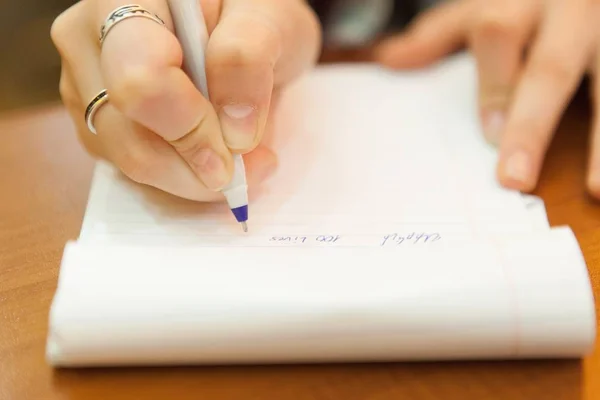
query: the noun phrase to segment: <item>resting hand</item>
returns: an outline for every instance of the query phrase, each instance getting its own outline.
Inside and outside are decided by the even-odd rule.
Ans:
[[[477,62],[479,81],[479,107],[486,139],[499,146],[498,178],[504,186],[528,192],[535,188],[547,149],[558,124],[573,95],[587,71],[599,73],[600,65],[597,61],[600,54],[600,2],[591,0],[455,0],[428,11],[406,32],[383,43],[378,50],[378,57],[383,64],[396,68],[410,68],[424,66],[466,45],[470,48]],[[592,194],[600,198],[600,123],[594,123],[588,186]],[[597,98],[600,94],[600,81],[596,80],[594,92]],[[596,102],[596,118],[600,118],[600,103]]]
[[[101,45],[99,39],[101,26],[113,10],[128,3],[123,0],[82,0],[60,15],[52,26],[51,37],[62,58],[60,90],[62,98],[74,121],[79,134],[88,149],[110,160],[131,179],[191,200],[212,201],[222,198],[216,191],[230,182],[233,171],[232,153],[250,153],[245,157],[249,184],[259,183],[274,166],[276,156],[260,144],[271,109],[272,93],[316,62],[320,42],[318,21],[304,0],[201,0],[210,35],[206,58],[210,102],[202,96],[182,69],[182,49],[175,35],[166,0],[140,0],[139,5],[162,19],[166,26],[146,18],[130,18],[115,24]],[[93,121],[97,136],[90,132],[84,120],[85,107],[103,89],[107,89],[110,99],[98,109]]]

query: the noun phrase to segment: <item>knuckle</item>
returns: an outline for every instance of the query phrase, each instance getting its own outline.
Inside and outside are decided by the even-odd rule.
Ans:
[[[75,90],[68,79],[63,75],[59,81],[59,94],[64,104],[68,107],[72,107],[79,102],[79,100]]]
[[[569,61],[568,57],[562,57],[558,55],[550,55],[545,57],[540,57],[536,62],[532,62],[530,71],[533,76],[535,76],[555,85],[569,85],[576,76],[577,70]]]
[[[266,56],[267,55],[266,46],[260,43],[250,44],[245,44],[238,42],[231,42],[226,45],[221,46],[218,52],[213,53],[213,57],[211,59],[211,66],[214,68],[244,68],[251,67],[263,64],[274,64],[274,62],[270,62]]]
[[[130,111],[134,111],[145,107],[145,104],[161,99],[161,92],[158,84],[160,73],[146,66],[141,66],[131,65],[125,67],[107,83],[107,88],[111,95],[111,102],[126,114]]]
[[[170,145],[181,155],[186,159],[194,158],[192,156],[202,149],[205,148],[210,140],[209,136],[211,131],[210,122],[207,121],[208,117],[206,113],[202,113],[199,119],[192,130],[177,139],[169,141]]]
[[[292,31],[291,35],[300,35],[306,39],[305,43],[313,44],[308,46],[304,46],[300,51],[309,52],[311,55],[310,59],[313,61],[318,55],[318,49],[321,47],[323,39],[322,31],[319,17],[311,7],[309,7],[304,3],[302,9],[294,13],[299,16],[298,20],[292,27]]]
[[[484,8],[475,18],[473,25],[473,34],[486,37],[509,37],[515,35],[520,29],[517,20],[510,15],[497,8],[490,7],[488,8]]]
[[[231,35],[227,39],[219,41],[218,46],[208,50],[212,52],[207,59],[215,68],[234,67],[232,68],[244,67],[268,64],[272,67],[275,63],[282,50],[283,35],[277,27],[275,23],[265,16],[254,16],[246,15],[243,22],[240,23],[240,34]],[[248,26],[253,31],[251,35],[242,34],[243,31],[242,26]],[[236,21],[229,21],[233,24]]]
[[[84,10],[82,7],[84,6],[83,2],[79,2],[66,9],[55,18],[52,23],[50,29],[50,37],[52,42],[59,51],[63,50],[64,46],[71,42],[76,35],[74,35],[74,30],[79,28]]]
[[[50,36],[53,43],[57,48],[61,48],[62,44],[66,41],[69,36],[69,16],[70,10],[66,10],[57,16],[53,22],[50,29]]]

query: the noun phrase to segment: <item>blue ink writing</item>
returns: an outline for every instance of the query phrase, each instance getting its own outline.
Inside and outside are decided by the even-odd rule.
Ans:
[[[329,236],[321,235],[323,236],[318,236],[316,239],[317,242],[326,243],[333,243],[337,242],[340,238],[340,236],[339,235],[335,236]]]
[[[270,239],[270,241],[292,243],[305,243],[307,239],[307,237],[303,236],[275,236]]]
[[[435,242],[441,239],[441,236],[437,233],[419,233],[413,232],[407,235],[403,235],[398,233],[389,234],[384,236],[381,243],[381,247],[388,245],[394,245],[396,246],[404,244],[423,244]]]
[[[330,244],[337,243],[341,239],[341,235],[320,235],[318,236],[274,236],[269,239],[270,242],[275,242],[285,244],[307,244],[311,243],[320,244]]]

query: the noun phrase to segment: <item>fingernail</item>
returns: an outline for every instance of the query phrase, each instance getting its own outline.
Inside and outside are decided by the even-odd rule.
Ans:
[[[195,171],[206,186],[210,189],[219,190],[225,186],[230,178],[223,160],[213,149],[206,148],[199,151],[194,155],[191,162]]]
[[[229,148],[238,150],[251,148],[253,146],[257,132],[258,111],[253,107],[248,105],[231,104],[223,107],[220,114],[220,119],[224,136],[226,143]]]
[[[492,145],[497,146],[500,142],[502,132],[504,128],[505,122],[505,117],[503,111],[487,111],[483,113],[483,123],[484,135],[487,141]]]
[[[523,184],[527,184],[530,179],[532,171],[532,167],[530,158],[527,153],[521,151],[517,151],[510,156],[507,160],[505,166],[505,175],[508,179],[517,183]]]

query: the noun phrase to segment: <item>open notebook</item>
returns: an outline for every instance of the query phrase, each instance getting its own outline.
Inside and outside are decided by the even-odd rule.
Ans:
[[[46,356],[52,365],[65,366],[348,361],[536,357],[578,357],[590,350],[595,338],[594,302],[584,260],[572,232],[567,227],[550,229],[541,200],[500,188],[494,179],[495,153],[482,139],[476,115],[476,83],[473,62],[466,53],[420,72],[392,73],[371,65],[340,65],[319,67],[287,89],[276,113],[273,137],[267,140],[280,159],[277,174],[259,188],[251,188],[250,233],[243,234],[224,204],[196,204],[130,182],[110,165],[98,163],[79,241],[67,244],[51,313]]]

